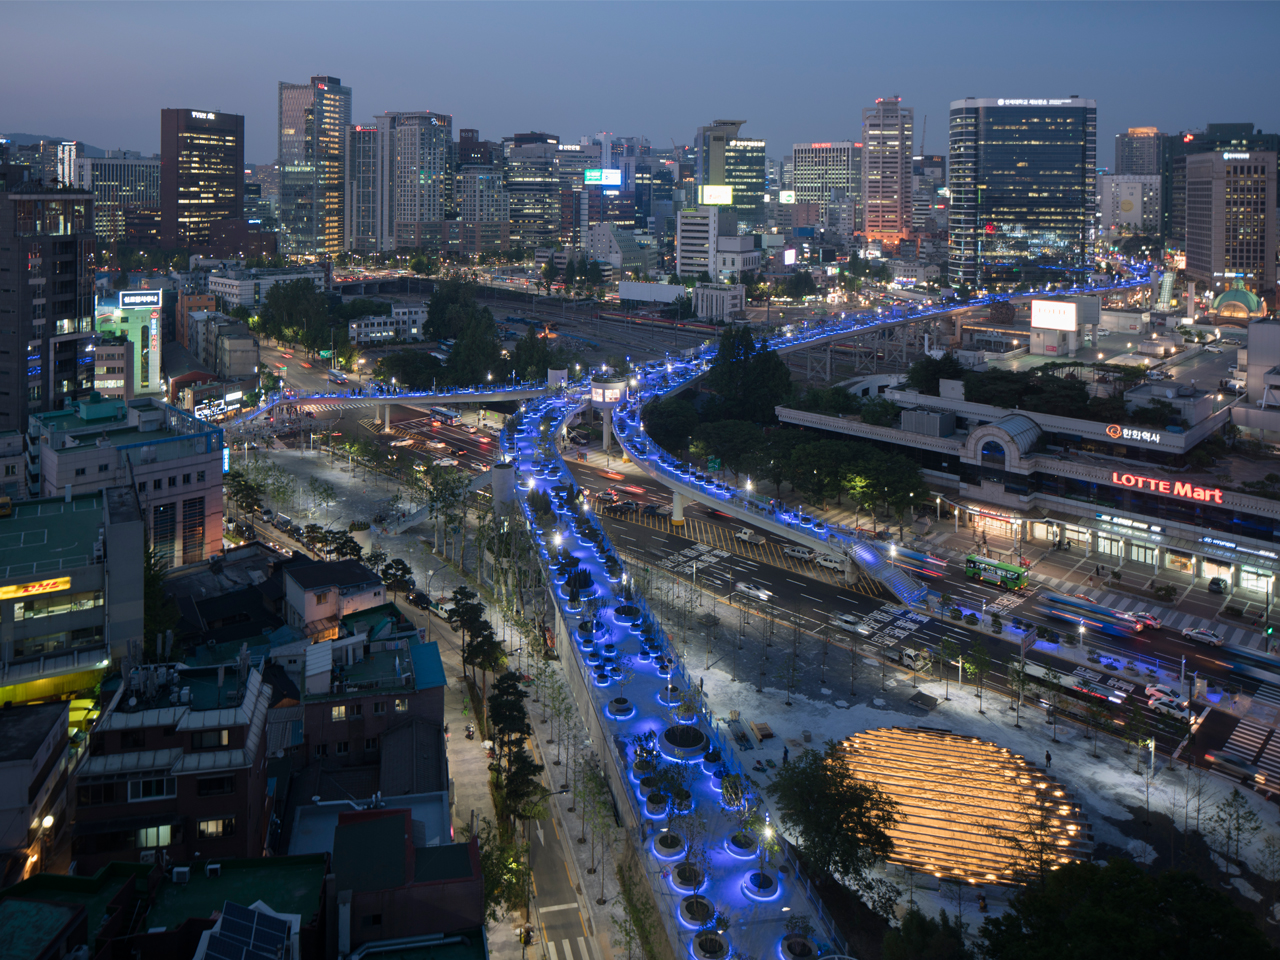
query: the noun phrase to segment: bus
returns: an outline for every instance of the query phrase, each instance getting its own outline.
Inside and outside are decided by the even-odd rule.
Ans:
[[[965,558],[965,572],[968,577],[1001,586],[1010,590],[1020,589],[1026,585],[1027,579],[1026,570],[1022,567],[971,554]]]
[[[946,572],[947,560],[932,555],[918,552],[894,544],[890,554],[890,562],[919,576],[934,578],[943,576]]]
[[[433,419],[448,426],[457,426],[461,421],[461,415],[449,409],[441,407],[431,407],[430,412]]]
[[[1042,612],[1051,618],[1073,623],[1085,629],[1090,629],[1117,636],[1128,636],[1141,630],[1141,626],[1123,614],[1095,603],[1087,598],[1046,592],[1039,598]]]

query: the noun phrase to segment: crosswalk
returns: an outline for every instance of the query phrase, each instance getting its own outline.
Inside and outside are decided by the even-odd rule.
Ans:
[[[1233,753],[1264,770],[1270,783],[1280,782],[1280,738],[1276,737],[1276,728],[1246,717],[1239,722],[1224,746],[1226,752]],[[1280,686],[1264,683],[1253,696],[1254,701],[1280,707]]]
[[[1174,611],[1163,619],[1163,626],[1177,631],[1197,627],[1205,627],[1223,636],[1226,643],[1233,646],[1254,649],[1264,649],[1265,638],[1257,632],[1241,627],[1229,626],[1187,613]],[[1103,606],[1123,611],[1151,609],[1152,603],[1131,596],[1113,592],[1107,592],[1094,601]],[[1045,576],[1036,576],[1035,581],[1054,591],[1070,595],[1080,592],[1080,585],[1063,579]]]
[[[549,939],[545,941],[545,946],[548,960],[596,960],[589,949],[588,942],[585,937],[580,936],[575,939],[568,938],[557,940]]]

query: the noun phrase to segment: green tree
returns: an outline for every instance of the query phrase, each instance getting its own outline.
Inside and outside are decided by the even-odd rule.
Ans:
[[[542,274],[542,283],[546,290],[548,295],[550,295],[552,287],[560,275],[560,269],[555,265],[554,258],[549,258],[543,267]]]
[[[165,592],[165,575],[169,565],[167,558],[162,558],[151,545],[144,548],[143,563],[143,635],[144,645],[178,624],[179,612],[176,602]],[[163,650],[154,650],[156,661],[163,657]]]
[[[646,432],[651,441],[664,449],[674,452],[681,450],[688,446],[691,435],[698,425],[698,414],[692,403],[682,397],[670,397],[664,400],[652,400],[642,409],[642,418]]]
[[[978,690],[980,706],[978,711],[983,714],[983,683],[992,666],[992,659],[984,641],[979,639],[970,648],[965,658],[964,665],[964,671],[973,678]]]
[[[901,408],[891,400],[881,397],[877,397],[865,401],[860,408],[863,422],[871,425],[889,427],[895,426],[901,413]]]
[[[381,569],[380,573],[385,585],[392,589],[393,597],[399,592],[410,590],[410,582],[412,578],[412,571],[408,563],[400,558],[395,558],[386,563]]]
[[[858,779],[837,752],[835,741],[827,741],[824,751],[806,750],[774,772],[774,778],[765,789],[772,799],[780,821],[796,838],[807,863],[817,875],[841,880],[863,891],[871,878],[868,872],[887,858],[893,848],[888,830],[898,822],[897,808],[892,799],[872,784]]]
[[[484,816],[481,820],[479,830],[473,832],[470,824],[463,824],[462,837],[465,843],[475,839],[478,844],[483,883],[485,916],[490,923],[500,923],[508,915],[524,908],[527,903],[529,879],[527,847],[505,824],[500,827]]]
[[[700,424],[694,432],[694,443],[691,449],[695,456],[713,457],[721,461],[725,467],[734,473],[736,478],[743,469],[753,452],[759,448],[763,441],[763,434],[760,428],[754,424],[743,420],[723,420],[718,422]]]
[[[1237,788],[1233,788],[1231,793],[1218,804],[1210,818],[1210,830],[1222,838],[1225,853],[1239,861],[1241,844],[1247,845],[1263,827],[1263,822],[1257,813],[1251,807],[1248,800]]]
[[[127,290],[130,283],[129,273],[127,269],[121,268],[120,272],[112,279],[112,288],[118,291]]]
[[[1112,858],[1104,865],[1072,861],[1047,874],[1045,884],[1027,886],[1014,893],[1006,912],[986,918],[981,928],[983,955],[991,960],[1059,960],[1063,958],[1124,958],[1128,960],[1198,960],[1209,957],[1229,957],[1233,960],[1274,960],[1279,955],[1246,912],[1190,872],[1168,871],[1150,876],[1128,859]]]
[[[906,385],[914,388],[924,395],[939,396],[939,383],[941,379],[954,380],[962,380],[965,373],[964,368],[954,353],[948,352],[940,358],[926,357],[913,363],[908,371]]]
[[[926,916],[913,903],[903,917],[898,928],[889,930],[885,935],[882,948],[883,960],[969,960],[974,956],[964,940],[964,927],[958,922],[953,922],[944,909],[937,920]]]

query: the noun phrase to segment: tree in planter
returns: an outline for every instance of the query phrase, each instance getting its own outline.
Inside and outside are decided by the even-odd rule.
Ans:
[[[964,666],[965,672],[969,674],[974,680],[978,690],[980,706],[979,713],[984,713],[983,704],[983,682],[992,665],[992,660],[990,654],[982,640],[978,640],[969,649]]]
[[[682,812],[677,809],[678,801],[686,802],[690,795],[689,786],[693,776],[693,769],[690,765],[682,763],[662,763],[653,774],[656,784],[653,792],[663,794],[670,799],[667,809],[666,825],[668,830],[672,829],[674,821]]]
[[[806,750],[775,772],[774,779],[765,789],[773,799],[780,822],[797,838],[800,851],[817,876],[839,878],[868,895],[871,870],[885,861],[893,846],[887,830],[899,821],[895,802],[873,784],[858,780],[836,752],[835,741],[827,741],[824,751]]]
[[[1091,728],[1093,745],[1092,750],[1092,757],[1097,758],[1097,751],[1099,736],[1103,729],[1110,727],[1110,718],[1109,713],[1100,703],[1090,702],[1086,707],[1086,712]]]
[[[1041,679],[1041,689],[1045,699],[1049,702],[1050,708],[1051,720],[1053,727],[1052,741],[1056,743],[1056,725],[1058,709],[1063,697],[1061,674],[1051,668],[1047,668]]]
[[[1007,678],[1014,695],[1016,708],[1015,721],[1015,728],[1021,728],[1020,721],[1020,710],[1022,701],[1026,691],[1031,684],[1030,676],[1025,670],[1020,662],[1010,663],[1007,673]]]
[[[963,612],[959,606],[953,606],[948,611],[948,615],[952,620],[957,621],[961,620],[963,616]]]
[[[952,920],[944,909],[936,920],[923,914],[918,906],[912,905],[902,919],[900,926],[887,932],[883,940],[882,951],[883,960],[971,960],[973,954],[965,942],[965,931],[962,924]]]
[[[529,696],[522,687],[516,674],[507,672],[497,677],[492,694],[487,699],[488,713],[496,746],[500,757],[509,759],[514,750],[523,744],[525,738],[533,734],[524,700]]]
[[[1001,634],[1003,630],[1003,624],[1002,619],[998,613],[992,612],[990,619],[992,632],[996,634]]]

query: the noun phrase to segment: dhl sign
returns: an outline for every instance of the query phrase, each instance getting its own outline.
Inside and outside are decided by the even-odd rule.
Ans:
[[[16,585],[0,586],[0,601],[59,591],[69,589],[71,584],[71,577],[61,577]]]

